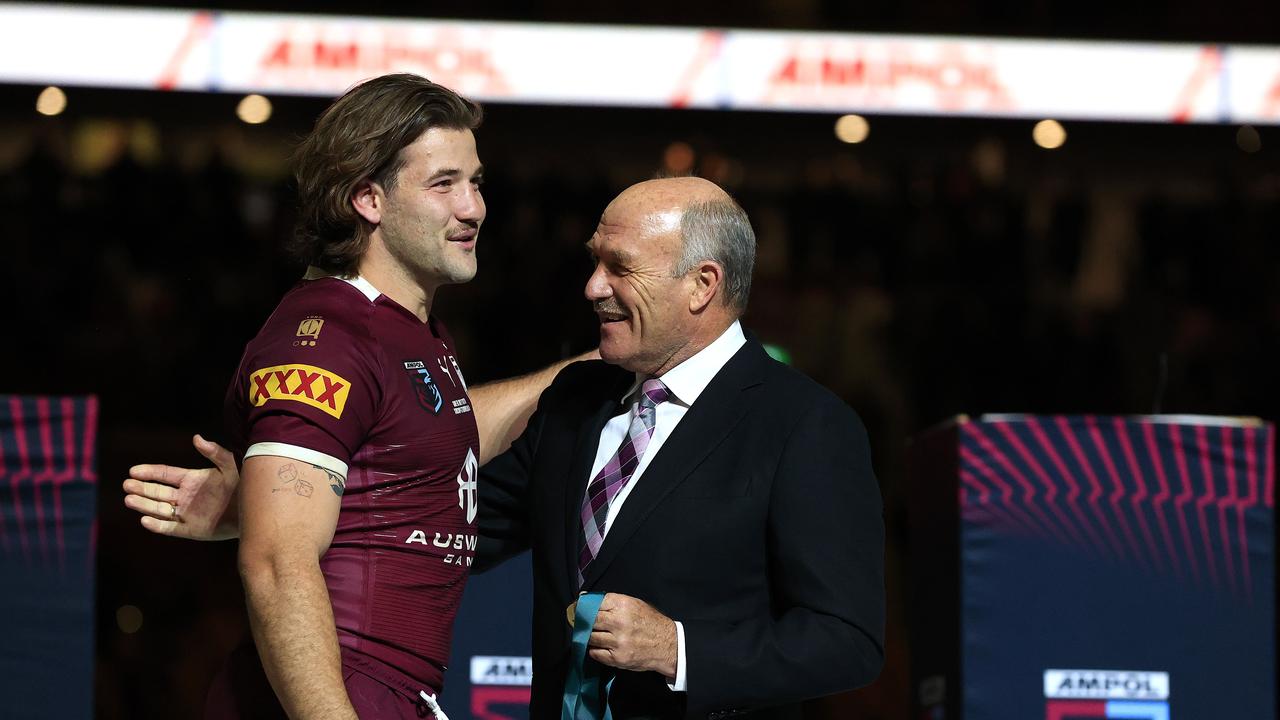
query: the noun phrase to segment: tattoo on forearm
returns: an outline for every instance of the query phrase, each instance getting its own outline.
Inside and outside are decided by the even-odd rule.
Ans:
[[[312,496],[314,489],[314,485],[305,479],[300,477],[297,468],[291,463],[278,468],[277,476],[281,481],[281,487],[275,488],[271,491],[274,493],[292,488],[296,495],[308,498]]]
[[[314,468],[324,473],[327,477],[330,483],[331,490],[339,497],[343,496],[345,489],[345,479],[340,475],[320,466],[313,465]]]

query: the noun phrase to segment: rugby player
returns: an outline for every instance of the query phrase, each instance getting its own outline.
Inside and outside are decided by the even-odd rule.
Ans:
[[[218,493],[200,485],[222,474],[143,465],[132,468],[125,504],[144,513],[143,525],[154,532],[189,537],[228,537],[239,523],[239,563],[255,647],[236,651],[210,692],[205,715],[211,718],[275,717],[343,719],[444,716],[434,698],[441,688],[454,617],[475,551],[477,466],[504,449],[561,365],[518,379],[468,390],[451,336],[431,310],[435,294],[442,286],[470,281],[477,270],[475,248],[486,212],[481,190],[483,171],[472,132],[482,120],[479,107],[448,89],[416,76],[398,73],[373,79],[351,89],[324,112],[295,155],[300,214],[294,251],[309,267],[305,278],[289,291],[246,349],[225,397],[232,456],[197,436],[196,448],[232,475],[239,463],[238,519],[233,485]],[[183,507],[196,497],[223,507]],[[185,527],[186,510],[206,526]]]

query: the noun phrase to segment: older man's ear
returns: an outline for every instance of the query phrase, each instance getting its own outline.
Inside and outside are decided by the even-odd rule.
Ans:
[[[720,265],[712,260],[702,261],[690,274],[693,287],[689,301],[689,311],[694,314],[699,314],[708,308],[717,299],[722,305],[724,301],[721,296],[723,289],[724,271]]]

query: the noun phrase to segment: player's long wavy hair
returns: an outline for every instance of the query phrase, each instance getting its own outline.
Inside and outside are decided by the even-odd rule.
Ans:
[[[296,230],[288,249],[297,259],[336,275],[353,276],[375,227],[356,212],[351,201],[355,190],[363,181],[374,181],[390,193],[404,162],[402,150],[431,128],[476,129],[482,120],[482,108],[451,90],[414,74],[402,73],[376,77],[352,88],[324,111],[312,132],[301,142],[294,155],[294,173],[300,202]]]

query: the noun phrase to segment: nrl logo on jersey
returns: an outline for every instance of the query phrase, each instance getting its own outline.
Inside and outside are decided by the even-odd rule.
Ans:
[[[433,379],[424,362],[420,361],[404,361],[403,366],[413,386],[420,405],[434,414],[438,414],[443,405],[443,397],[438,387]]]

